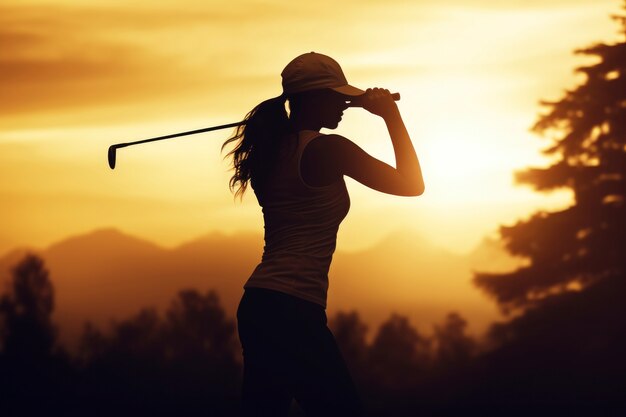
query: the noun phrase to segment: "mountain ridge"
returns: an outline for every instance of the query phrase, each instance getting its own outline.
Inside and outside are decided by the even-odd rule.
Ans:
[[[49,270],[57,299],[54,317],[61,327],[61,341],[75,346],[85,321],[90,321],[99,326],[105,326],[113,319],[124,319],[146,306],[164,310],[177,292],[185,288],[194,288],[200,291],[216,290],[226,312],[233,317],[243,290],[243,284],[260,259],[264,247],[261,234],[246,232],[229,234],[210,232],[169,249],[113,228],[105,228],[63,239],[39,250],[17,249],[0,257],[0,269],[6,278],[10,267],[25,252],[35,252],[44,259]],[[371,327],[381,322],[392,311],[407,315],[418,325],[429,327],[433,322],[441,320],[448,311],[459,311],[471,321],[477,331],[485,327],[487,321],[495,319],[495,307],[470,284],[471,257],[451,253],[433,245],[416,233],[404,230],[390,235],[371,248],[352,252],[336,251],[329,275],[328,315],[340,310],[357,310]]]

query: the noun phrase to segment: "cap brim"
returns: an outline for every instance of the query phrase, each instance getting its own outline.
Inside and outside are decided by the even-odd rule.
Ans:
[[[366,93],[366,91],[360,89],[350,85],[344,85],[346,86],[334,87],[332,88],[333,90],[345,95],[350,96],[358,96],[362,95]]]

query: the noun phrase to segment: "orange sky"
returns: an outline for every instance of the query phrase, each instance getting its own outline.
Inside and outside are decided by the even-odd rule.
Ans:
[[[395,229],[412,228],[436,244],[458,252],[466,251],[502,223],[510,223],[541,207],[552,208],[569,203],[569,194],[540,195],[512,185],[512,172],[531,164],[546,164],[538,152],[546,143],[527,132],[539,111],[539,99],[555,99],[579,80],[571,70],[590,61],[572,54],[573,49],[616,38],[617,27],[608,16],[620,12],[621,1],[613,0],[548,1],[476,0],[425,2],[330,0],[311,2],[267,1],[4,1],[0,7],[0,214],[0,253],[18,245],[42,246],[66,236],[102,227],[115,227],[169,246],[210,231],[262,230],[260,212],[251,193],[239,204],[227,189],[228,172],[218,150],[230,132],[226,131],[119,150],[117,170],[111,172],[106,165],[106,148],[111,144],[237,121],[258,102],[280,93],[280,71],[297,54],[313,50],[331,55],[341,63],[350,83],[363,88],[382,86],[403,94],[399,105],[423,166],[428,191],[419,198],[388,197],[349,181],[353,207],[340,232],[340,249],[364,248]],[[380,158],[392,163],[392,149],[382,121],[360,109],[350,109],[338,131]]]

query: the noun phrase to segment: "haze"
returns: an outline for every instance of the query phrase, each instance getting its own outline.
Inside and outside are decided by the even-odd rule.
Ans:
[[[260,231],[261,217],[252,193],[236,204],[227,188],[228,172],[218,150],[229,131],[121,150],[115,172],[106,167],[106,149],[110,144],[240,120],[256,103],[280,93],[280,70],[296,54],[313,50],[331,55],[341,63],[350,82],[363,88],[379,86],[402,93],[400,107],[424,167],[428,191],[420,198],[407,199],[378,194],[351,182],[352,211],[342,228],[338,242],[342,249],[363,249],[395,229],[412,228],[438,245],[457,252],[467,251],[501,223],[510,223],[540,207],[568,205],[570,195],[542,196],[512,185],[512,171],[531,164],[544,164],[537,150],[546,144],[527,132],[539,110],[538,100],[554,98],[577,80],[571,69],[584,63],[571,52],[593,40],[614,40],[615,26],[607,16],[617,11],[616,1],[538,1],[354,2],[238,2],[190,1],[132,2],[27,1],[5,1],[0,9],[2,96],[0,103],[0,217],[0,252],[23,244],[43,246],[69,235],[112,226],[171,246],[208,231]],[[392,150],[382,122],[360,109],[349,110],[338,131],[380,158],[392,163]],[[375,228],[366,227],[372,217],[379,219]]]
[[[512,223],[540,208],[552,209],[572,203],[569,193],[537,194],[513,184],[513,172],[526,166],[548,164],[539,151],[549,143],[528,132],[541,108],[538,100],[555,99],[578,81],[573,69],[588,63],[572,52],[595,41],[611,42],[616,36],[616,27],[607,16],[618,11],[618,2],[605,0],[565,1],[488,1],[402,2],[398,1],[238,2],[190,1],[133,2],[99,1],[5,1],[0,8],[0,65],[2,98],[0,105],[0,255],[16,247],[39,247],[104,228],[113,228],[170,248],[208,233],[261,233],[262,217],[252,192],[239,203],[228,190],[228,166],[219,152],[230,130],[123,149],[118,153],[118,167],[112,172],[106,164],[106,149],[112,144],[238,121],[256,104],[281,92],[280,73],[287,62],[303,52],[316,51],[333,56],[341,63],[350,83],[363,88],[382,86],[402,95],[399,105],[423,166],[427,190],[419,199],[382,195],[349,180],[352,208],[340,231],[337,248],[344,254],[334,270],[339,275],[355,274],[359,267],[347,253],[365,253],[383,241],[385,249],[393,246],[387,238],[400,229],[418,243],[401,239],[370,269],[400,277],[389,291],[389,307],[433,285],[433,278],[419,280],[419,268],[403,262],[424,247],[439,247],[448,252],[469,254],[487,236],[494,237],[499,225]],[[383,122],[361,109],[348,110],[337,132],[350,138],[374,155],[393,164],[392,148]],[[454,290],[454,306],[476,306],[476,290],[471,289],[469,268],[465,265],[448,278],[465,282]],[[448,310],[443,281],[433,302]],[[351,299],[351,287],[339,287],[334,297]],[[471,317],[486,324],[485,313]],[[360,302],[371,306],[368,294]]]

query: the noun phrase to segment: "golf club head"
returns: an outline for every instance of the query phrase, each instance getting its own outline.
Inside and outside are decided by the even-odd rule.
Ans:
[[[116,147],[115,145],[111,145],[108,150],[108,163],[110,168],[114,170],[116,163]]]

